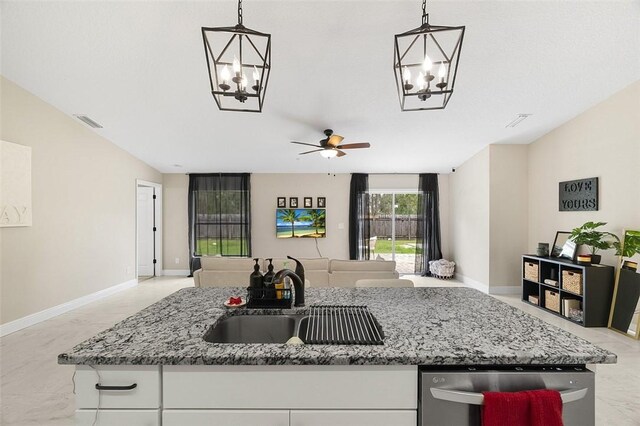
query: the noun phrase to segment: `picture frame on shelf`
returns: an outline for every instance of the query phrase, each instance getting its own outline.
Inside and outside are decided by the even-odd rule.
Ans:
[[[286,208],[286,197],[277,197],[277,208]]]
[[[289,200],[289,208],[298,208],[298,197],[290,197]]]
[[[317,208],[326,208],[326,197],[317,197]]]
[[[304,197],[303,202],[303,207],[306,208],[312,208],[312,197]]]
[[[567,259],[571,261],[575,261],[577,249],[577,245],[570,238],[572,232],[564,231],[557,231],[551,251],[550,255],[551,257]]]

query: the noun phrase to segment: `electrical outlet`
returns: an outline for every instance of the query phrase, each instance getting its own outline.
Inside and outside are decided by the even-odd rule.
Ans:
[[[342,229],[341,230],[345,228],[344,223],[339,223],[338,225],[338,229]]]
[[[175,264],[179,264],[180,262],[180,260],[177,256],[175,259]]]

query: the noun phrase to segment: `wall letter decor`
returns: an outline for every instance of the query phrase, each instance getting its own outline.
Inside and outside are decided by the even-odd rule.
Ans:
[[[598,211],[598,177],[584,179],[561,182],[559,184],[559,211]]]

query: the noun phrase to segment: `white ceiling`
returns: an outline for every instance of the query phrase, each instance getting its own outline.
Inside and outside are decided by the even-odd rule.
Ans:
[[[448,172],[490,143],[528,143],[640,78],[640,1],[430,1],[431,24],[467,25],[455,91],[448,107],[444,111],[400,112],[393,75],[393,35],[420,25],[420,1],[244,1],[244,25],[273,35],[272,73],[262,114],[219,112],[210,94],[200,27],[236,24],[235,1],[148,1],[144,2],[62,1],[3,1],[1,5],[2,75],[69,114],[87,114],[105,127],[95,131],[162,172],[214,172],[237,171],[264,172]],[[372,149],[352,151],[344,158],[328,160],[315,154],[299,157],[300,147],[287,143],[291,140],[318,142],[327,126],[344,136],[346,142],[370,141]],[[504,128],[519,113],[534,114],[516,128]]]

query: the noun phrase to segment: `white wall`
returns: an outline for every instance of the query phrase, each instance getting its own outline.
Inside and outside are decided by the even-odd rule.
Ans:
[[[188,225],[188,185],[189,179],[187,174],[163,174],[163,266],[164,270],[178,270],[185,271],[189,270]]]
[[[450,232],[452,260],[456,262],[456,273],[459,278],[472,285],[481,286],[488,286],[490,281],[490,266],[489,262],[490,236],[490,148],[486,147],[462,165],[456,168],[456,172],[449,175],[449,186]]]
[[[161,183],[162,175],[154,169],[133,157],[96,133],[77,120],[63,113],[4,78],[0,78],[0,97],[2,105],[0,113],[0,139],[32,147],[32,181],[33,227],[0,229],[2,256],[0,262],[1,291],[0,320],[3,324],[124,282],[135,279],[136,218],[136,178]]]
[[[490,145],[490,250],[489,255],[490,273],[489,278],[490,292],[498,292],[497,287],[505,286],[520,287],[521,269],[521,255],[527,253],[528,199],[528,182],[527,145]]]
[[[588,221],[599,221],[608,222],[606,229],[621,235],[622,229],[640,229],[640,129],[640,80],[552,131],[529,146],[529,211],[528,244],[529,251],[534,251],[539,241],[552,243],[557,230],[570,230]],[[590,177],[599,177],[599,210],[584,212],[560,212],[558,208],[558,182]],[[615,265],[614,251],[603,252],[602,264]]]

